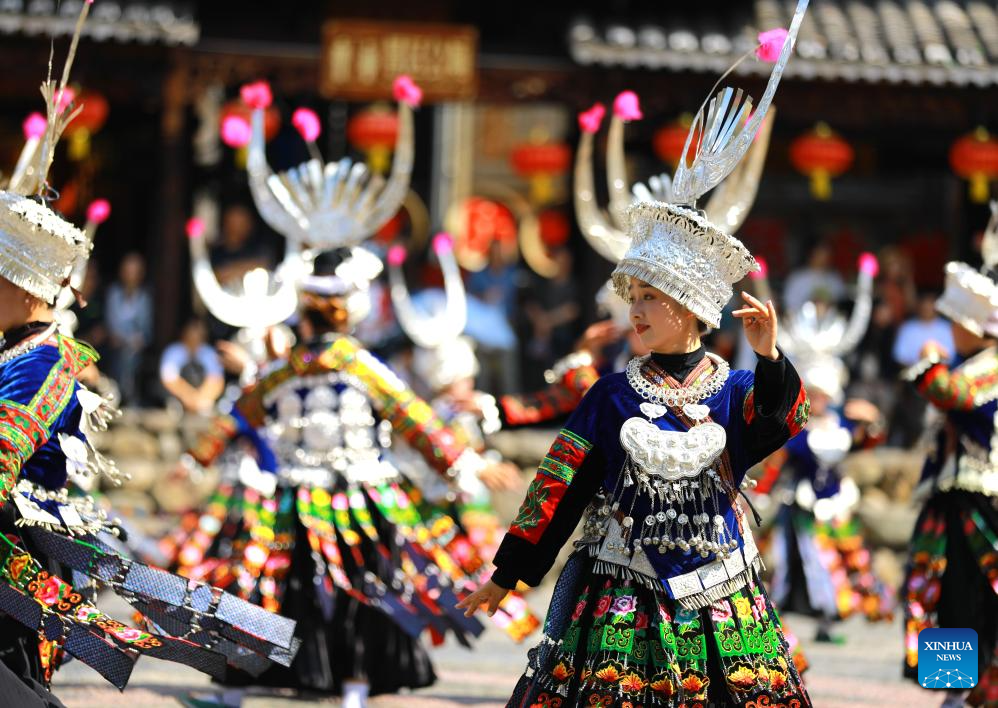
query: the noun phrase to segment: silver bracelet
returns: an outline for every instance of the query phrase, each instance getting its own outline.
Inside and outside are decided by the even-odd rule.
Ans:
[[[545,379],[549,384],[553,384],[560,380],[569,372],[576,369],[587,366],[591,366],[593,362],[593,356],[587,351],[578,351],[570,354],[557,361],[552,368],[546,371],[544,375]]]
[[[934,351],[933,353],[903,370],[900,375],[900,378],[905,381],[914,382],[925,373],[933,366],[941,362],[940,357]]]

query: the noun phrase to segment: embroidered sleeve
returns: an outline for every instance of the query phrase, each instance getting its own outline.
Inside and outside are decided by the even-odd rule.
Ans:
[[[594,441],[598,421],[596,414],[600,408],[592,391],[583,400],[556,438],[540,465],[523,502],[495,557],[496,570],[491,579],[502,587],[513,588],[519,580],[537,586],[553,564],[558,553],[575,528],[585,509],[601,485],[606,466],[605,457]]]
[[[76,388],[74,375],[79,364],[78,350],[66,348],[60,340],[58,348],[43,346],[7,364],[0,375],[0,504],[5,502],[16,482],[22,467],[51,437],[53,427],[73,401]]]
[[[340,338],[319,356],[319,363],[327,368],[343,371],[357,379],[396,432],[402,436],[436,471],[454,476],[466,472],[475,473],[476,468],[485,466],[484,461],[472,450],[460,444],[458,436],[439,418],[430,405],[418,396],[393,372],[373,355],[346,338]]]
[[[206,466],[211,465],[225,449],[230,441],[236,436],[238,429],[237,420],[231,415],[220,415],[213,419],[208,429],[199,435],[195,444],[188,452],[199,464]]]
[[[981,386],[981,382],[949,369],[945,363],[935,363],[915,378],[915,384],[918,391],[940,410],[969,411],[975,409],[975,398]],[[995,382],[993,377],[987,384],[993,386]]]
[[[757,364],[753,383],[744,394],[741,407],[742,417],[746,426],[745,447],[747,467],[757,463],[779,448],[803,429],[808,420],[810,405],[802,382],[794,367],[785,356],[781,355],[780,359],[774,362],[760,357]]]
[[[599,377],[597,370],[591,365],[569,369],[558,381],[538,391],[525,394],[507,395],[501,397],[499,402],[503,427],[516,427],[540,424],[570,414],[579,403],[588,390]]]

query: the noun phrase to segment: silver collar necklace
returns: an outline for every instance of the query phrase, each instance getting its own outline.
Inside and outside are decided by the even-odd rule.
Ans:
[[[632,388],[643,398],[649,402],[674,408],[680,408],[686,404],[695,404],[718,393],[723,387],[730,373],[730,366],[725,360],[712,352],[706,355],[715,366],[715,371],[704,381],[696,385],[676,387],[666,386],[649,381],[642,370],[651,355],[632,358],[626,368],[627,379]]]

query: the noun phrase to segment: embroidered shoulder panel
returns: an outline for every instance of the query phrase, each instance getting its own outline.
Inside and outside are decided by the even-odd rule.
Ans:
[[[592,443],[564,428],[558,435],[541,464],[515,519],[511,522],[510,533],[533,543],[538,543],[579,468],[592,448]]]

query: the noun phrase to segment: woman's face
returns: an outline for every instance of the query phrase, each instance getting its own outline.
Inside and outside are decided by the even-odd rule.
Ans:
[[[32,297],[23,290],[4,278],[0,278],[0,332],[9,330],[26,323],[31,311]]]
[[[671,353],[680,353],[689,351],[691,345],[695,347],[699,341],[699,328],[697,319],[693,314],[670,297],[643,281],[632,277],[629,281],[628,293],[630,301],[629,318],[635,332],[643,345],[652,352]]]

